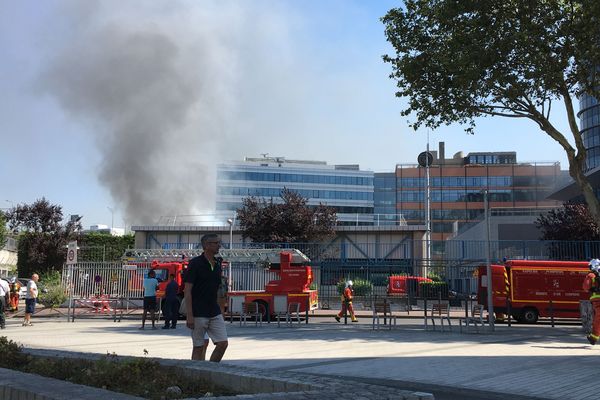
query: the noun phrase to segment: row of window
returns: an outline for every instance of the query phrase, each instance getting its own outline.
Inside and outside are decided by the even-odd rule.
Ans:
[[[337,213],[358,214],[373,214],[374,210],[373,207],[341,206],[332,206],[336,211]],[[220,211],[236,211],[242,207],[242,202],[219,202],[219,200],[216,204],[216,209]]]
[[[430,177],[430,187],[463,187],[468,188],[475,187],[479,188],[492,187],[524,187],[551,186],[556,183],[557,177],[553,175],[542,175],[540,176],[495,176],[487,177],[483,176],[463,177]],[[426,177],[419,178],[397,178],[397,188],[412,187],[426,187]],[[378,191],[379,189],[377,186],[375,186]]]
[[[582,112],[579,117],[580,117],[580,129],[583,130],[596,126],[600,125],[600,108],[594,107]]]
[[[489,192],[488,200],[495,202],[511,202],[515,201],[524,202],[530,201],[532,202],[544,200],[552,191],[546,190],[495,190]],[[432,202],[484,202],[484,194],[478,191],[464,191],[446,190],[442,191],[433,189],[430,193],[430,198]],[[423,191],[403,191],[398,193],[397,198],[397,202],[422,202],[426,201],[426,193]]]
[[[453,221],[457,220],[462,221],[477,219],[483,214],[484,210],[482,209],[469,209],[447,210],[438,210],[432,209],[430,213],[432,221],[438,220]],[[425,210],[421,209],[422,210],[403,210],[401,213],[407,221],[425,221]]]
[[[590,147],[600,146],[600,126],[597,126],[582,132],[582,138],[584,146],[587,149],[592,148]]]
[[[593,106],[598,105],[598,101],[593,97],[588,95],[583,94],[585,95],[580,96],[579,101],[579,108],[580,110],[584,110],[588,108]]]
[[[353,176],[324,175],[284,173],[272,172],[274,173],[264,172],[232,171],[225,171],[219,170],[217,174],[219,180],[233,180],[259,182],[280,182],[301,183],[320,184],[343,185],[373,186],[373,177]]]
[[[354,200],[373,201],[373,192],[362,192],[346,191],[324,190],[297,189],[291,189],[295,192],[299,193],[302,197],[316,199]],[[278,197],[281,195],[282,189],[278,188],[259,188],[237,187],[218,187],[217,193],[221,195],[250,196],[271,198],[269,197]]]
[[[478,154],[476,155],[469,155],[467,158],[467,163],[470,164],[516,164],[516,154],[503,154],[499,155],[491,154]]]
[[[592,169],[597,167],[600,166],[600,147],[595,147],[591,148],[588,148],[586,157],[587,169]]]

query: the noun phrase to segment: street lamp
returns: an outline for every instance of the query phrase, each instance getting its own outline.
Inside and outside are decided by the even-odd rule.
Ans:
[[[492,279],[491,266],[490,243],[490,230],[489,207],[489,191],[486,189],[483,190],[484,204],[485,221],[486,235],[486,263],[487,285],[488,318],[489,327],[492,332],[495,330],[494,317],[493,301],[492,294]]]
[[[231,251],[233,248],[233,231],[234,219],[228,217],[227,222],[229,225],[229,247]],[[228,291],[232,291],[232,262],[230,259],[228,266]]]

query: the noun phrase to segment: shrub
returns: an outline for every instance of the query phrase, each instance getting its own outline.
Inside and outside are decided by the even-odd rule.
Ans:
[[[373,289],[373,285],[370,281],[359,278],[353,278],[355,279],[350,278],[353,282],[353,288],[355,296],[365,296],[370,295]],[[337,290],[340,295],[342,295],[345,288],[345,284],[346,280],[342,280],[337,283]]]
[[[64,289],[61,284],[61,277],[59,271],[50,271],[42,276],[40,280],[40,292],[38,301],[46,307],[53,308],[58,307],[68,299]]]

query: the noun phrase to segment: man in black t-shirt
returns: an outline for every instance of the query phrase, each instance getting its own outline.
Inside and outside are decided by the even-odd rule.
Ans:
[[[203,352],[205,332],[209,335],[216,347],[210,357],[210,361],[219,362],[222,358],[228,346],[228,339],[225,324],[217,298],[222,272],[221,265],[222,259],[216,256],[220,249],[221,240],[217,234],[212,233],[204,235],[201,239],[203,253],[189,262],[185,278],[184,299],[186,303],[186,326],[192,330],[193,349],[192,360],[204,360],[205,351]]]

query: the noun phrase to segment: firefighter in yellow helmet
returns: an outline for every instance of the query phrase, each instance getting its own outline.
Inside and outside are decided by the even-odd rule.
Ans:
[[[354,292],[352,287],[354,283],[350,280],[346,282],[342,297],[342,307],[339,313],[335,316],[336,322],[340,322],[341,317],[345,314],[346,310],[348,311],[351,317],[352,322],[358,322],[353,309],[352,303]]]
[[[589,263],[590,273],[587,274],[583,284],[583,289],[589,292],[592,305],[594,312],[592,331],[587,337],[590,344],[594,345],[600,337],[600,263],[600,259],[592,259]]]

